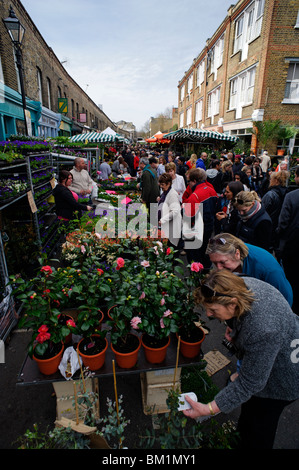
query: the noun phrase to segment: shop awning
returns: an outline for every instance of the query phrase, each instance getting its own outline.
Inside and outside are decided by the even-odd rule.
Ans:
[[[88,132],[86,133],[80,134],[73,136],[70,140],[73,142],[88,142],[109,143],[113,143],[122,142],[129,143],[128,139],[127,139],[123,136],[117,133],[113,135],[108,133],[102,132],[103,133],[95,132]]]
[[[177,130],[164,135],[163,138],[165,139],[181,141],[200,142],[212,140],[225,141],[236,142],[238,139],[238,137],[227,135],[223,133],[220,133],[216,131],[210,131],[201,129],[187,128],[181,128]]]

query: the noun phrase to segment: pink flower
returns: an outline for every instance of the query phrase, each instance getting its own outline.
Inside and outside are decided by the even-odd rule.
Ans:
[[[86,247],[85,249],[84,245],[81,245],[81,252],[83,255],[86,251]]]
[[[119,269],[123,268],[125,263],[123,258],[119,257],[118,259],[117,257],[117,263],[116,270],[121,270]]]
[[[165,303],[165,298],[163,297],[160,302],[160,304],[162,307]]]
[[[162,329],[165,328],[164,322],[162,317],[160,320],[160,326]]]
[[[95,236],[100,239],[101,239],[101,234],[96,232],[95,231]]]
[[[140,317],[136,317],[138,316],[134,317],[133,317],[130,322],[132,328],[135,329],[139,329],[138,324],[142,322],[141,321]]]
[[[76,325],[73,319],[69,319],[68,321],[67,319],[66,325],[70,327],[76,328]]]
[[[144,267],[149,267],[150,265],[149,261],[144,260],[144,262],[143,260],[140,264]]]
[[[204,268],[204,267],[201,263],[197,262],[193,262],[190,267],[191,271],[195,272],[199,272],[203,270]]]
[[[143,291],[140,296],[139,299],[144,299],[145,297],[145,292]]]
[[[172,251],[170,247],[168,247],[166,251],[166,255],[167,255],[171,254],[171,250]]]
[[[167,317],[172,315],[172,313],[169,309],[165,311],[163,315],[163,317]]]

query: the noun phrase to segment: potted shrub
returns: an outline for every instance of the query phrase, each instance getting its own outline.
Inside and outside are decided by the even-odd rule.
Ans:
[[[70,333],[74,332],[76,326],[72,318],[65,317],[61,313],[60,307],[64,299],[64,294],[62,288],[62,279],[58,282],[57,270],[49,266],[43,266],[40,270],[39,275],[32,279],[27,281],[20,277],[11,278],[13,286],[15,287],[14,294],[17,299],[23,304],[24,313],[19,322],[19,327],[25,327],[32,330],[32,337],[28,347],[28,353],[31,358],[42,362],[38,362],[40,369],[43,373],[48,375],[54,373],[58,368],[63,351],[63,343]],[[56,365],[47,372],[40,367],[45,363],[44,361],[58,355],[56,358]]]

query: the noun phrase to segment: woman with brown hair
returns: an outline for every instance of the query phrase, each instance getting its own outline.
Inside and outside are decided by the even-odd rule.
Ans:
[[[272,223],[271,219],[265,209],[261,204],[261,200],[255,191],[241,191],[236,196],[233,202],[234,206],[239,210],[240,219],[237,225],[235,235],[246,243],[249,243],[260,247],[270,251],[271,245]]]
[[[184,415],[194,418],[215,414],[220,412],[229,413],[241,405],[241,411],[237,430],[240,435],[240,449],[272,449],[279,418],[284,408],[293,401],[299,398],[299,367],[295,349],[298,345],[299,331],[299,318],[292,311],[284,296],[271,285],[260,280],[249,277],[240,277],[226,270],[212,272],[204,278],[195,294],[196,302],[204,307],[209,318],[215,318],[227,324],[225,336],[227,340],[233,343],[238,358],[243,360],[238,377],[217,394],[212,402],[205,404],[185,398],[192,408],[184,411]]]

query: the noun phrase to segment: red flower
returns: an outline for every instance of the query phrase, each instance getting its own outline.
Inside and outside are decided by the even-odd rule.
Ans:
[[[166,255],[172,254],[171,253],[171,249],[169,246],[166,251]]]
[[[69,319],[68,321],[67,319],[66,325],[70,327],[76,328],[76,325],[73,319]]]
[[[104,272],[102,269],[98,268],[97,267],[97,271],[99,275],[102,275]]]
[[[36,339],[39,343],[42,343],[47,340],[50,339],[51,336],[49,332],[48,334],[48,327],[46,325],[42,325],[38,330],[39,333]]]
[[[116,270],[121,270],[119,269],[123,268],[125,263],[123,258],[119,257],[118,259],[117,257],[117,263]]]
[[[52,268],[49,266],[44,266],[41,268],[41,272],[47,273],[45,274],[47,275],[52,274]]]

